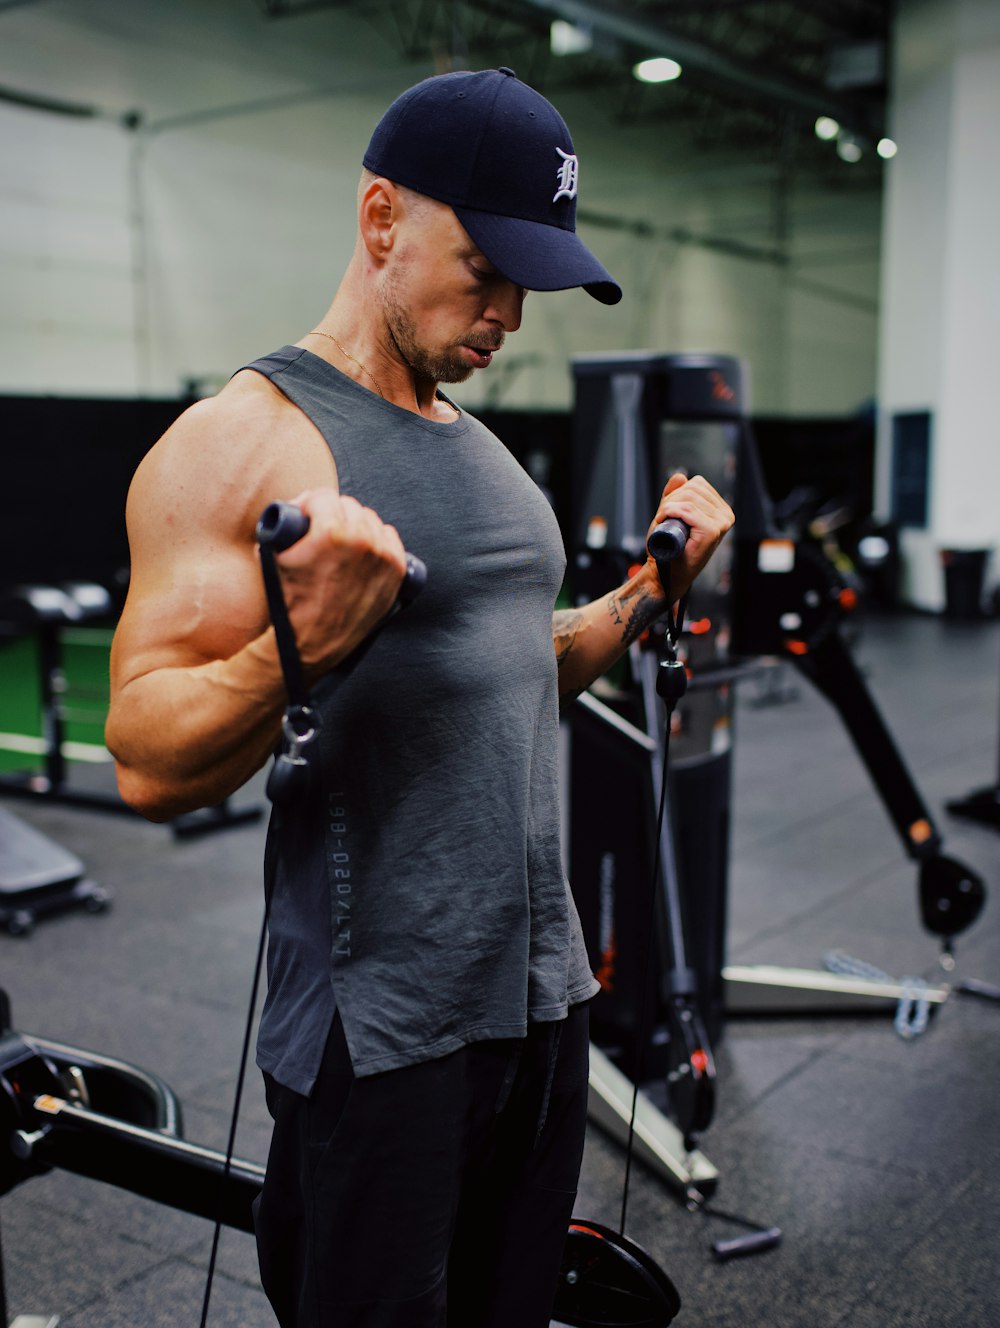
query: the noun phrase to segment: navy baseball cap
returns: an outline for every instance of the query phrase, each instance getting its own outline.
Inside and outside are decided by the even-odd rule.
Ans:
[[[402,94],[386,112],[375,129],[364,158],[364,166],[373,173],[451,206],[469,236],[495,268],[511,281],[532,291],[558,290],[580,286],[605,305],[621,300],[621,288],[575,234],[579,165],[567,127],[556,109],[540,94],[519,80],[509,68],[474,72],[455,72],[428,78]]]

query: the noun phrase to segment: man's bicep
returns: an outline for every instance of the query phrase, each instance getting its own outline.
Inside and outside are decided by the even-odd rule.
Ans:
[[[112,689],[118,689],[134,679],[162,668],[194,667],[217,659],[227,659],[262,633],[269,621],[256,552],[251,544],[246,550],[213,547],[202,549],[189,545],[171,556],[165,555],[154,564],[134,570],[126,604],[115,635],[111,659]]]
[[[114,686],[159,667],[188,666],[231,655],[266,626],[266,608],[249,511],[241,512],[226,501],[208,477],[199,485],[197,474],[180,483],[170,459],[151,455],[137,473],[128,497],[127,516],[131,566],[129,591],[112,652],[112,679]]]
[[[157,667],[187,666],[230,657],[266,629],[268,617],[254,535],[256,523],[266,504],[276,499],[290,500],[310,487],[337,485],[333,455],[313,425],[258,374],[238,374],[218,397],[189,407],[143,460],[130,487],[126,511],[132,569],[130,589],[113,658],[113,680],[131,677]]]

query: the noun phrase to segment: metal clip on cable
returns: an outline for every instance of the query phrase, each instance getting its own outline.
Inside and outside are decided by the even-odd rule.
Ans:
[[[282,720],[282,746],[276,756],[267,780],[266,793],[272,803],[280,805],[288,803],[303,792],[309,771],[308,754],[303,755],[303,749],[317,737],[319,729],[318,715],[309,707],[287,707]],[[306,725],[301,733],[296,729],[295,724]]]
[[[836,950],[824,953],[824,964],[828,971],[838,974],[865,979],[904,988],[898,999],[893,1029],[903,1040],[910,1040],[924,1033],[928,1027],[930,1015],[930,1003],[927,996],[929,984],[922,977],[904,976],[897,982],[886,972],[871,964]]]

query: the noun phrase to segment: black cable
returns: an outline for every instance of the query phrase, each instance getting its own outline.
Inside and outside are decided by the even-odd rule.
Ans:
[[[293,629],[288,615],[275,556],[275,550],[273,544],[261,543],[259,549],[261,569],[271,620],[275,635],[289,706],[294,710],[309,706],[309,694],[304,678]]]
[[[2,1238],[0,1238],[0,1322],[5,1326],[8,1322],[8,1314],[4,1273]]]
[[[662,833],[667,797],[671,724],[675,701],[668,699],[664,736],[661,783],[654,842],[654,859],[644,962],[637,1023],[637,1044],[632,1103],[628,1127],[619,1232],[624,1237],[634,1144],[639,1088],[643,1055],[645,1049],[656,908],[660,882]],[[682,630],[688,597],[686,593],[681,599],[675,617],[670,587],[671,577],[671,563],[669,557],[656,562],[667,601],[666,643],[668,656],[676,664],[676,647]]]
[[[642,1058],[645,1047],[646,1026],[652,963],[653,939],[661,863],[660,849],[667,794],[667,777],[672,707],[665,726],[663,768],[656,828],[655,853],[648,923],[646,931],[646,946],[637,1025],[637,1046],[633,1095],[627,1138],[619,1233],[624,1237],[631,1169],[634,1152],[634,1141]]]
[[[257,529],[262,576],[288,699],[285,715],[286,724],[291,727],[298,718],[311,716],[298,648],[288,615],[275,557],[275,550],[287,547],[301,537],[309,523],[297,509],[273,503],[263,515]],[[220,1191],[219,1206],[215,1223],[199,1328],[206,1328],[225,1205],[225,1190],[231,1171],[236,1136],[268,930],[270,898],[266,896],[241,1053]],[[295,529],[289,533],[286,521],[291,517]],[[267,793],[274,799],[270,779]],[[291,736],[286,726],[286,744]]]
[[[199,1328],[206,1328],[209,1305],[220,1239],[225,1198],[225,1189],[230,1176],[235,1147],[235,1143],[254,1017],[257,1001],[268,927],[269,901],[265,901],[265,906],[258,946],[250,999],[238,1072],[238,1077],[220,1189],[219,1211],[216,1218]]]
[[[276,806],[301,790],[309,767],[300,750],[315,737],[320,717],[311,707],[294,631],[287,610],[275,554],[295,544],[309,530],[309,517],[292,504],[274,502],[264,510],[256,528],[263,581],[288,700],[283,721],[284,741],[272,767],[267,787],[268,797]],[[199,1328],[206,1328],[225,1203],[225,1190],[231,1171],[237,1129],[268,931],[270,895],[265,892],[265,902],[223,1172],[218,1213],[216,1220]],[[379,627],[419,594],[427,579],[426,567],[420,559],[407,552],[406,571],[395,603]],[[336,669],[342,677],[362,658],[377,634],[377,627]]]

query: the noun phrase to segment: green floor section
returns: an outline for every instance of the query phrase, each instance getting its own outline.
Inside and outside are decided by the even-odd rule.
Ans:
[[[85,749],[103,748],[103,730],[108,704],[108,660],[113,629],[109,627],[80,627],[65,630],[61,635],[62,681],[59,696],[64,726],[64,742],[72,745],[63,754],[69,759],[76,759],[72,744],[83,744]],[[41,687],[38,640],[33,636],[23,636],[0,642],[0,772],[43,769],[43,756],[20,748],[38,743],[42,737]],[[87,756],[98,757],[100,752],[87,749]]]

